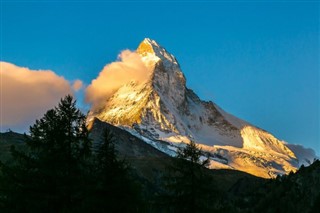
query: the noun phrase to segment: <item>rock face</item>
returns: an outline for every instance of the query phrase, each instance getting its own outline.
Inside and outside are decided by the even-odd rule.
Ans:
[[[313,152],[294,153],[285,142],[279,140],[269,133],[229,114],[212,102],[203,101],[190,89],[186,88],[186,80],[175,57],[153,40],[146,38],[141,43],[136,51],[145,65],[152,73],[148,81],[141,83],[133,81],[121,87],[97,110],[92,110],[89,114],[89,120],[96,116],[101,120],[123,128],[164,152],[174,155],[177,148],[192,140],[199,144],[203,151],[211,154],[211,168],[225,168],[241,170],[262,177],[270,177],[296,170],[299,165],[315,157]],[[165,145],[161,141],[166,141]]]

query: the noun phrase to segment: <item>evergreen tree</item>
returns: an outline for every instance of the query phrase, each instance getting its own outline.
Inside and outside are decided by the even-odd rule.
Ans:
[[[75,211],[85,196],[85,192],[84,188],[87,178],[86,179],[87,164],[91,151],[91,143],[88,137],[88,131],[86,127],[86,118],[76,107],[76,101],[73,100],[72,96],[69,95],[62,99],[57,107],[46,112],[42,119],[36,120],[35,124],[30,128],[30,136],[25,136],[26,142],[27,150],[23,151],[18,151],[13,146],[11,152],[14,159],[12,165],[7,165],[1,164],[2,176],[0,190],[0,197],[3,209],[9,212],[70,212]]]
[[[87,207],[95,207],[87,210],[91,212],[137,212],[141,206],[138,188],[135,182],[130,177],[130,166],[123,160],[119,160],[117,154],[114,143],[115,139],[112,133],[107,129],[105,129],[104,136],[104,141],[100,145],[94,157],[94,180],[95,182],[93,188],[92,195],[89,196]]]
[[[165,187],[166,192],[162,199],[167,207],[169,212],[197,212],[214,211],[214,201],[213,182],[206,168],[209,163],[209,158],[201,161],[201,156],[202,152],[195,143],[193,140],[183,149],[178,149],[178,152],[173,164],[169,168],[170,177],[165,177]]]

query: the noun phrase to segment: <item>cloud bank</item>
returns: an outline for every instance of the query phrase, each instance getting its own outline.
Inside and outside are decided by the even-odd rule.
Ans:
[[[57,105],[61,98],[68,94],[73,94],[73,87],[75,91],[83,86],[81,80],[76,80],[72,87],[69,81],[49,70],[31,70],[27,68],[17,66],[13,64],[5,62],[0,62],[1,94],[1,116],[0,123],[1,131],[4,131],[9,128],[16,131],[26,131],[28,126],[32,124],[36,119],[41,117],[47,110],[52,108]]]
[[[151,69],[146,67],[139,54],[136,53],[129,50],[125,50],[120,53],[118,57],[119,61],[106,65],[99,74],[97,78],[93,80],[86,90],[86,101],[92,104],[93,109],[100,105],[104,101],[108,98],[118,89],[122,86],[131,82],[134,81],[138,83],[142,83],[146,81],[150,78]]]

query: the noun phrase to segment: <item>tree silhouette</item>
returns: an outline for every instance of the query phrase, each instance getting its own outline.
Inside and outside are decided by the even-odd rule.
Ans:
[[[164,180],[166,192],[162,199],[170,212],[196,212],[213,211],[214,195],[212,188],[212,180],[206,168],[209,163],[209,157],[201,161],[202,152],[195,143],[193,140],[183,149],[178,149],[177,155],[172,165],[168,167],[168,172],[170,175],[165,177]]]
[[[94,156],[94,181],[91,193],[89,197],[87,207],[95,207],[87,210],[91,212],[137,212],[141,207],[139,191],[135,182],[130,177],[130,168],[126,161],[118,159],[116,150],[114,145],[115,141],[115,138],[111,131],[105,128],[104,135],[104,139]]]
[[[25,136],[27,149],[23,151],[19,151],[12,147],[11,152],[13,157],[13,161],[11,165],[5,165],[1,163],[2,177],[0,191],[0,197],[3,208],[9,212],[70,212],[75,211],[85,196],[85,191],[83,187],[86,183],[88,160],[91,154],[91,143],[88,136],[88,131],[86,127],[86,118],[76,107],[76,101],[73,100],[72,96],[68,95],[61,100],[58,106],[53,109],[47,111],[41,119],[37,120],[34,125],[30,127],[30,136]]]

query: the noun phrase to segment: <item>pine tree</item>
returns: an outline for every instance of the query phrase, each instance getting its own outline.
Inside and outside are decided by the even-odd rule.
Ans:
[[[214,210],[213,206],[214,202],[214,194],[212,185],[213,183],[211,177],[206,169],[209,163],[209,157],[201,161],[202,152],[195,143],[193,140],[183,149],[179,149],[176,157],[172,166],[170,166],[168,170],[169,176],[164,178],[166,194],[162,197],[165,202],[163,203],[168,207],[167,211],[174,212],[201,212],[208,211],[212,212]]]
[[[115,138],[111,131],[105,128],[104,137],[104,141],[100,145],[94,157],[94,182],[92,193],[87,201],[88,202],[87,207],[95,207],[87,210],[91,212],[137,212],[141,206],[139,192],[136,184],[130,177],[130,168],[128,164],[125,160],[119,160],[115,146]]]
[[[23,151],[18,151],[13,147],[11,151],[14,160],[12,165],[7,165],[1,164],[2,176],[2,182],[0,199],[2,199],[3,208],[10,212],[70,212],[75,211],[84,198],[85,194],[84,188],[86,181],[87,163],[91,153],[91,143],[88,136],[88,131],[86,127],[86,118],[76,107],[76,101],[73,100],[72,96],[68,95],[60,101],[59,105],[53,109],[47,111],[43,117],[36,121],[34,125],[30,127],[30,136],[25,136],[26,142],[27,150]]]

